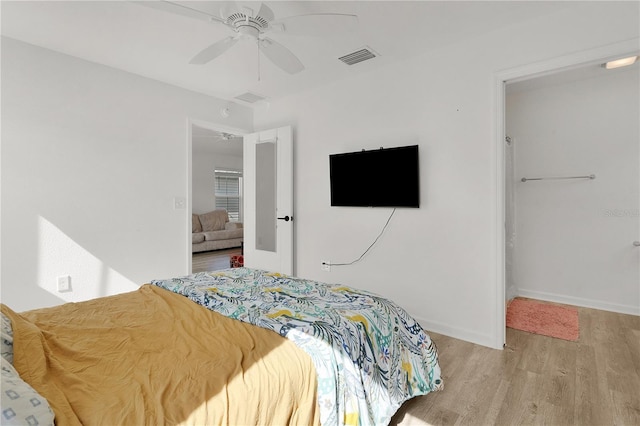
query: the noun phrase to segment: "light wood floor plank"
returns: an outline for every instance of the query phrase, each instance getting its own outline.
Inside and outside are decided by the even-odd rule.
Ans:
[[[634,365],[634,369],[640,373],[640,329],[626,329],[626,334],[624,337],[627,343]]]
[[[591,401],[606,401],[609,397],[608,389],[598,386],[598,382],[606,379],[599,372],[601,366],[598,367],[594,348],[584,344],[579,344],[576,360],[576,377],[575,388],[576,386],[574,409],[574,419],[576,424],[585,425],[605,425],[612,424],[613,418],[609,405],[598,406]]]

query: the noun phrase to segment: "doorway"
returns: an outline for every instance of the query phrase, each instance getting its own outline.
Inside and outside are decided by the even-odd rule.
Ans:
[[[193,273],[193,252],[202,241],[195,242],[196,229],[192,226],[198,222],[192,213],[199,213],[199,223],[204,226],[202,220],[208,218],[207,209],[220,207],[216,201],[200,203],[196,198],[198,169],[197,163],[202,160],[203,196],[207,201],[211,198],[210,187],[215,187],[211,180],[216,178],[215,168],[220,166],[220,175],[227,178],[238,173],[246,176],[239,182],[240,198],[237,202],[242,223],[238,229],[223,229],[222,233],[241,231],[240,243],[219,246],[216,241],[212,242],[208,230],[203,230],[205,244],[216,243],[216,248],[234,248],[239,245],[243,250],[245,266],[264,269],[289,275],[294,275],[293,252],[294,235],[293,212],[293,134],[291,126],[265,130],[255,133],[246,133],[237,129],[223,128],[207,123],[189,121],[188,154],[189,164],[188,195],[189,193],[187,221],[189,234],[187,263],[189,272]],[[229,157],[220,154],[221,150],[232,150],[235,154],[229,167],[220,164]],[[271,244],[261,247],[261,241],[266,244],[265,235],[273,236]],[[201,141],[204,146],[203,151],[198,150]],[[273,154],[264,156],[265,151]],[[233,142],[241,146],[232,146]],[[268,180],[271,184],[265,186]],[[212,216],[218,216],[216,211]]]
[[[515,288],[518,296],[623,313],[632,314],[640,298],[638,265],[633,244],[640,232],[638,221],[640,177],[638,160],[640,156],[638,122],[640,115],[639,84],[640,64],[608,70],[597,63],[539,78],[507,85],[506,98],[506,129],[511,138],[511,146],[507,145],[507,153],[512,153],[515,173],[512,177],[513,205],[509,208],[509,190],[506,199],[507,223],[514,222],[513,233],[507,233],[507,268],[507,290]],[[511,221],[509,212],[517,213]],[[510,169],[507,154],[506,171]],[[509,282],[509,271],[514,279]]]
[[[192,214],[200,215],[222,208],[229,211],[229,218],[235,222],[242,222],[243,217],[242,204],[243,136],[247,133],[242,130],[200,121],[189,120],[188,154],[189,162],[189,200],[187,204],[188,242],[187,264],[189,273],[198,272],[204,269],[228,267],[231,256],[240,254],[241,248],[237,238],[228,242],[212,243],[208,246],[195,243],[193,232]]]
[[[506,292],[511,283],[506,280],[511,271],[507,271],[507,251],[508,247],[507,222],[508,211],[511,206],[507,206],[507,160],[509,153],[506,141],[508,135],[517,153],[519,136],[507,130],[507,86],[517,83],[534,84],[538,78],[545,77],[560,76],[560,71],[576,71],[587,66],[599,66],[608,60],[637,54],[637,43],[624,42],[567,56],[542,63],[538,63],[500,73],[496,79],[497,97],[497,134],[496,143],[497,165],[497,192],[498,208],[496,218],[497,244],[496,317],[495,348],[502,348],[506,342],[506,308],[507,296],[513,295]],[[635,277],[640,270],[638,263],[640,250],[634,250],[632,242],[639,238],[640,220],[637,216],[628,221],[630,225],[625,232],[629,244],[619,250],[617,256],[625,256],[627,270],[631,271],[631,278]],[[630,190],[635,192],[635,205],[630,211],[637,211],[638,188]],[[570,250],[584,250],[579,241],[572,241],[575,243]],[[560,302],[580,304],[576,297],[570,300],[555,300]],[[517,258],[513,258],[515,263],[508,266],[518,271]],[[636,173],[639,167],[638,156],[634,156]],[[530,185],[525,188],[541,191],[542,186],[534,187]],[[525,176],[516,175],[515,185],[518,185],[518,179]],[[594,214],[607,214],[602,209]],[[557,199],[563,200],[562,194],[557,194]],[[546,184],[553,181],[538,181],[536,182]],[[515,282],[516,292],[520,290]],[[640,309],[631,305],[632,310]],[[515,212],[517,218],[518,212],[517,206]],[[516,242],[519,237],[516,230]],[[606,289],[605,283],[600,288]],[[514,275],[522,274],[521,270]],[[605,183],[601,180],[597,183]],[[580,191],[574,191],[577,195]]]

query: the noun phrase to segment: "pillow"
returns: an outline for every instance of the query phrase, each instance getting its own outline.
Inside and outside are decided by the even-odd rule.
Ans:
[[[1,372],[0,401],[0,423],[3,425],[54,425],[54,414],[45,398],[40,395],[28,384],[22,380],[17,372],[8,361],[2,358]]]
[[[0,339],[0,353],[2,357],[12,364],[13,362],[13,335],[11,321],[5,314],[0,312],[1,316]]]
[[[225,229],[228,230],[242,229],[243,227],[243,223],[241,222],[227,222],[225,225]]]
[[[198,215],[196,214],[192,214],[192,233],[201,232],[202,232],[202,226]]]
[[[221,209],[219,210],[215,210],[205,214],[199,215],[199,218],[202,225],[202,231],[207,232],[221,230],[225,230],[225,223],[228,222],[228,214],[226,210]]]

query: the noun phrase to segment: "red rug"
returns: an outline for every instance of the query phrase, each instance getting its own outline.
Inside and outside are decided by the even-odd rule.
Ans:
[[[506,323],[508,327],[532,333],[548,336],[571,341],[577,341],[579,336],[578,310],[574,308],[552,304],[540,303],[532,300],[516,298],[507,307]]]

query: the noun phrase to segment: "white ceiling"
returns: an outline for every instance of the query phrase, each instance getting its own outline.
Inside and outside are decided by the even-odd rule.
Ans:
[[[298,74],[290,75],[273,66],[266,58],[259,56],[255,45],[247,41],[239,43],[220,57],[205,65],[190,65],[188,60],[205,47],[233,33],[221,24],[208,22],[127,1],[29,1],[23,2],[1,1],[2,35],[195,91],[228,100],[249,91],[266,97],[271,100],[361,73],[451,44],[462,39],[549,13],[566,6],[563,2],[529,2],[389,1],[282,1],[266,2],[278,18],[308,13],[330,12],[357,14],[358,25],[351,34],[306,37],[271,33],[272,38],[283,44],[299,57],[306,69]],[[359,49],[367,45],[381,56],[350,67],[336,58]],[[220,2],[184,2],[213,14],[219,13]],[[260,2],[244,2],[256,7]]]

